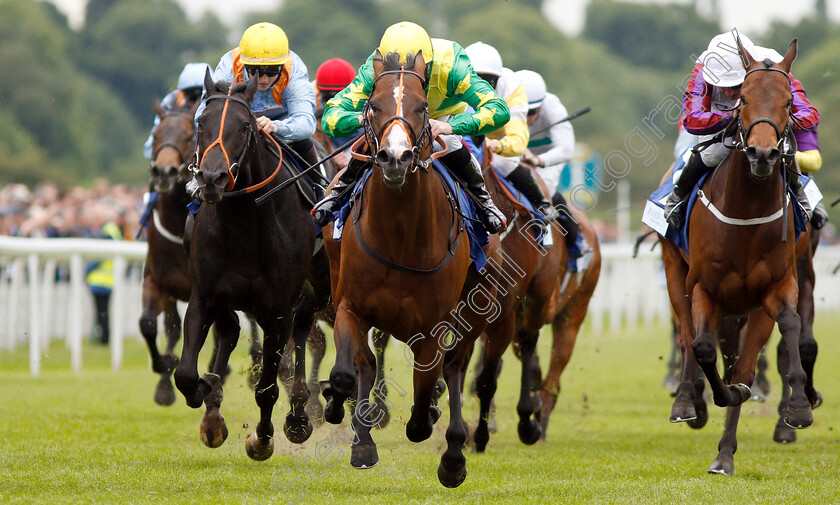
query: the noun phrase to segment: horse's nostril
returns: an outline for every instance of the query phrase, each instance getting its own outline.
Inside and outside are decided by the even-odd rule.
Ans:
[[[748,159],[753,160],[757,160],[758,156],[756,147],[747,147],[746,151],[745,152]]]
[[[412,152],[410,151],[403,151],[399,158],[399,163],[404,165],[412,162],[414,157]]]
[[[377,152],[376,157],[376,163],[380,166],[384,166],[389,165],[392,161],[392,156],[388,151],[383,149]]]

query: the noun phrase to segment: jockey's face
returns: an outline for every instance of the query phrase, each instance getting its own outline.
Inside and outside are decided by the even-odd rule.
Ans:
[[[264,91],[274,86],[279,78],[282,66],[256,66],[246,65],[246,71],[251,78],[258,74],[258,87],[259,91]]]
[[[527,123],[529,126],[533,124],[539,117],[541,108],[537,107],[538,108],[528,110],[527,117]]]
[[[736,100],[740,97],[741,85],[729,87],[724,87],[720,88],[726,97],[730,100]]]

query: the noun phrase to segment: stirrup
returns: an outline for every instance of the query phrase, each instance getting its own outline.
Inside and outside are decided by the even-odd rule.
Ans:
[[[339,209],[334,208],[340,203],[338,198],[331,195],[322,200],[322,201],[316,204],[310,212],[319,226],[324,227],[334,220],[334,216],[333,213]]]

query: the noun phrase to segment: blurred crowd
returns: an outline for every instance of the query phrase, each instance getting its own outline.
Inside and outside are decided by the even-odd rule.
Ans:
[[[82,238],[97,237],[105,224],[111,222],[120,227],[126,240],[133,240],[139,229],[139,217],[142,210],[145,187],[130,187],[122,184],[112,185],[104,179],[99,179],[90,188],[76,187],[64,190],[49,182],[41,183],[33,189],[21,184],[10,184],[0,188],[0,235],[49,238],[58,237],[77,237]]]

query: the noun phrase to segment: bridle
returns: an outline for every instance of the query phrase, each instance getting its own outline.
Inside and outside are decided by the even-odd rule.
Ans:
[[[746,152],[747,147],[746,143],[753,128],[760,123],[767,123],[771,125],[776,133],[777,141],[776,148],[780,149],[785,138],[792,137],[791,123],[798,121],[789,111],[788,116],[788,120],[783,129],[779,127],[773,119],[763,116],[755,119],[745,128],[743,122],[741,113],[738,117],[738,134],[739,138],[735,143],[734,148],[742,152]],[[788,73],[781,69],[770,66],[773,63],[765,59],[764,66],[747,71],[744,79],[752,73],[762,71],[773,71],[781,73],[785,76],[790,84],[790,77]],[[742,105],[737,106],[740,109]]]
[[[273,143],[278,153],[278,161],[274,172],[267,178],[259,183],[236,191],[232,191],[236,183],[240,168],[245,160],[246,155],[253,153],[256,147],[256,134],[251,122],[247,122],[247,137],[246,144],[236,162],[231,163],[229,154],[222,140],[228,109],[231,102],[235,102],[244,106],[251,116],[251,105],[239,97],[232,96],[233,83],[232,82],[226,96],[218,94],[207,97],[207,101],[216,99],[225,101],[220,122],[219,136],[199,155],[199,146],[196,145],[195,159],[197,162],[189,168],[194,174],[200,171],[204,156],[213,148],[218,145],[222,152],[228,165],[228,184],[224,193],[223,197],[231,197],[253,192],[263,187],[276,177],[280,170],[283,160],[282,151],[278,143],[271,135],[261,131],[261,133]]]
[[[375,155],[380,149],[380,139],[386,135],[393,127],[398,126],[403,129],[411,141],[412,163],[412,173],[420,168],[427,173],[429,164],[446,153],[446,143],[440,138],[435,139],[442,146],[443,150],[430,155],[428,160],[420,160],[421,151],[432,141],[428,106],[424,111],[423,126],[419,135],[412,124],[403,114],[403,106],[402,101],[404,85],[404,78],[406,74],[416,76],[425,90],[426,79],[417,72],[402,67],[398,70],[388,70],[382,72],[375,77],[370,94],[372,96],[380,79],[386,75],[399,75],[396,109],[395,114],[386,120],[377,135],[371,123],[373,112],[369,99],[365,103],[362,109],[364,136],[351,146],[350,154],[353,158],[370,163],[375,162]],[[357,153],[363,142],[370,146],[372,155],[365,155]]]
[[[187,155],[187,151],[182,150],[176,142],[168,140],[156,146],[152,154],[151,161],[152,168],[155,166],[155,161],[162,150],[167,147],[174,149],[182,162],[177,171],[181,174],[189,164],[191,158]],[[164,118],[174,116],[178,116],[186,118],[192,126],[192,117],[188,112],[173,111],[171,112],[167,112],[161,119],[161,124]],[[191,142],[188,150],[192,148],[193,143]]]

